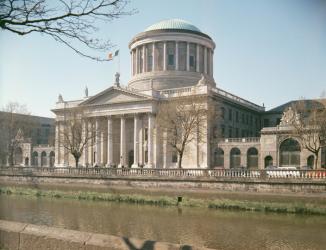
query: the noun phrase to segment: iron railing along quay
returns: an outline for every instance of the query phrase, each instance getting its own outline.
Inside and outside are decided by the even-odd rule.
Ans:
[[[0,175],[10,175],[43,176],[86,177],[137,177],[176,178],[202,178],[215,179],[219,178],[230,179],[238,178],[245,179],[324,179],[326,182],[326,170],[281,170],[277,169],[269,170],[232,169],[164,169],[130,168],[83,168],[67,167],[63,168],[59,167],[52,168],[48,167],[0,167]]]

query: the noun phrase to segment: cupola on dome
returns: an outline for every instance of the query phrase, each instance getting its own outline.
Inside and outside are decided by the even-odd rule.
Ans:
[[[201,32],[201,30],[197,28],[197,27],[186,21],[181,19],[167,19],[169,20],[164,20],[154,24],[145,29],[145,32],[149,31],[158,30],[167,30],[171,29],[176,30],[186,30],[198,32]]]

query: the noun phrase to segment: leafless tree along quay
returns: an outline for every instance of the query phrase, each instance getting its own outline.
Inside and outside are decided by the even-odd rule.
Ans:
[[[77,0],[59,0],[55,1],[43,0],[27,0],[23,1],[7,0],[0,0],[0,26],[2,30],[9,31],[22,36],[28,35],[32,33],[39,33],[51,37],[55,40],[67,46],[78,54],[91,59],[99,61],[106,61],[108,59],[91,55],[86,52],[89,49],[97,51],[107,51],[114,46],[109,40],[103,41],[96,37],[99,22],[107,23],[122,17],[134,14],[136,10],[125,10],[129,0],[89,0],[85,1]]]
[[[315,162],[314,166],[317,168],[319,154],[322,148],[326,146],[326,111],[325,107],[326,103],[325,99],[319,99],[321,100],[312,101],[302,100],[296,103],[293,107],[295,115],[292,118],[293,132],[293,136],[298,137],[302,143],[303,147],[305,148],[315,155]]]
[[[1,110],[4,111],[0,113],[0,158],[3,160],[8,157],[8,162],[10,166],[16,165],[14,156],[19,147],[19,145],[24,134],[28,136],[31,134],[33,126],[33,122],[30,118],[30,113],[27,109],[25,105],[20,104],[16,102],[10,102]],[[22,115],[24,115],[22,119]]]
[[[64,119],[61,123],[65,128],[60,132],[61,138],[58,140],[62,140],[61,147],[67,150],[68,154],[70,154],[74,157],[75,161],[75,166],[78,167],[79,161],[86,147],[92,145],[100,132],[97,127],[92,124],[87,122],[88,120],[87,115],[86,117],[85,111],[80,108],[65,110],[64,114]]]
[[[192,95],[193,96],[179,97],[167,102],[163,101],[159,104],[156,119],[162,140],[174,149],[177,154],[178,168],[182,168],[182,161],[186,146],[192,143],[199,144],[207,141],[208,132],[210,129],[210,121],[214,115],[215,110],[212,106],[207,97],[196,96]]]

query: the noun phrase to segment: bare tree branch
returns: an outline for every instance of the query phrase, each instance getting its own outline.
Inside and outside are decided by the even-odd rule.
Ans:
[[[107,61],[106,57],[98,57],[86,54],[78,45],[82,45],[86,49],[90,49],[98,51],[109,51],[114,45],[108,40],[102,41],[95,36],[98,31],[98,22],[110,22],[121,17],[131,15],[137,12],[134,9],[125,11],[127,5],[129,0],[51,0],[0,0],[0,28],[22,36],[34,33],[41,33],[49,36],[68,47],[80,55],[98,61]]]

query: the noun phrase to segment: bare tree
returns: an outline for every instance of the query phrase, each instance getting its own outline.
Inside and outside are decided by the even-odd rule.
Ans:
[[[106,51],[113,46],[109,40],[103,41],[95,37],[95,33],[98,32],[97,21],[109,22],[120,17],[133,14],[134,10],[125,11],[128,0],[36,0],[0,0],[0,26],[2,30],[6,30],[22,36],[28,35],[32,33],[38,33],[46,35],[67,46],[78,54],[98,61],[104,61],[109,60],[102,57],[91,56],[82,51],[78,45],[84,46],[85,49],[91,49],[99,51]]]
[[[162,101],[159,105],[156,119],[156,123],[160,131],[162,131],[162,139],[176,151],[178,155],[178,168],[182,168],[182,160],[184,155],[185,147],[192,142],[202,143],[206,141],[209,127],[209,122],[211,111],[207,97],[196,96],[192,95],[193,96],[180,97],[166,101]]]
[[[75,161],[75,166],[78,167],[79,161],[85,149],[89,144],[93,142],[93,140],[96,136],[96,129],[92,126],[87,126],[88,118],[84,110],[80,108],[73,108],[75,109],[64,110],[64,120],[60,122],[63,125],[64,129],[60,132],[61,136],[60,140],[62,140],[59,146],[65,148],[68,152],[70,154],[74,157]]]
[[[322,148],[326,146],[326,99],[321,99],[317,100],[302,100],[293,105],[293,109],[295,114],[292,119],[293,131],[293,135],[300,139],[304,148],[311,152],[315,155],[315,163],[314,165],[316,169],[318,165],[319,153]]]
[[[14,155],[16,150],[19,146],[21,142],[21,138],[22,134],[26,136],[30,136],[34,125],[33,121],[30,118],[30,114],[25,105],[22,105],[16,102],[10,102],[5,106],[0,114],[0,154],[2,159],[8,158],[8,162],[11,167],[15,164]]]

